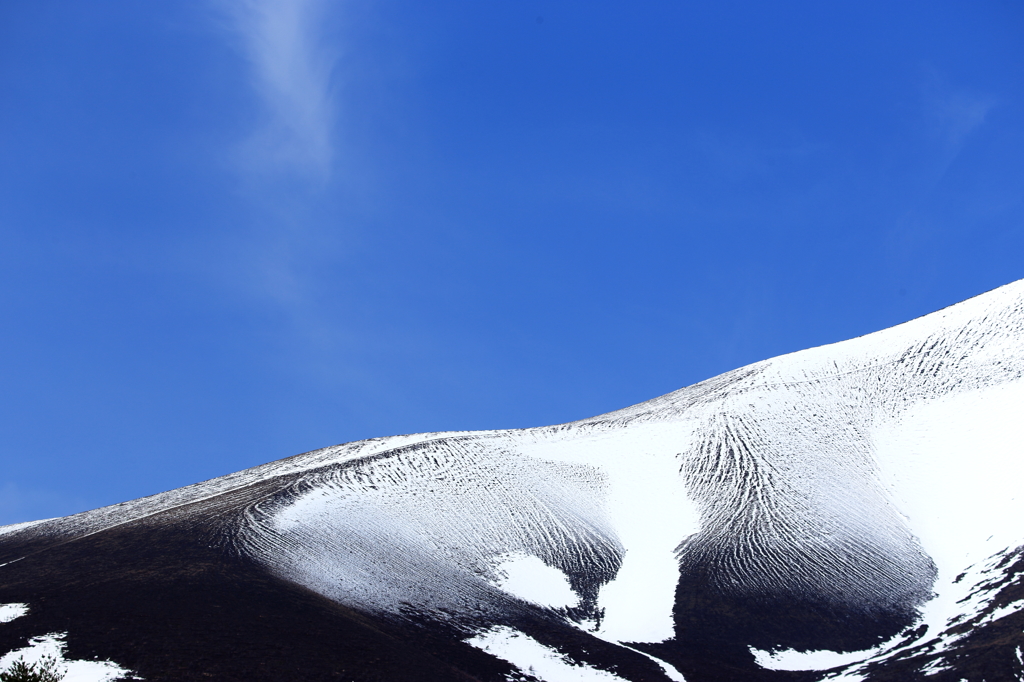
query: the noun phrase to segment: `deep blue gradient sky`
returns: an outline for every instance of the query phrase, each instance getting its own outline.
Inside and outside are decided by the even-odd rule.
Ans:
[[[1024,277],[1024,6],[1019,2],[651,2],[202,0],[183,2],[9,0],[0,9],[0,524],[60,515],[143,496],[330,444],[398,433],[535,426],[584,418],[642,401],[754,361],[882,329]]]

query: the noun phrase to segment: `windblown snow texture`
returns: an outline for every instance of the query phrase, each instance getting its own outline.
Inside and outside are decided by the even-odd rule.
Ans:
[[[1012,680],[1024,675],[1023,495],[1018,492],[1024,463],[1024,280],[883,332],[758,363],[633,407],[575,423],[526,430],[424,434],[335,446],[151,498],[0,532],[0,601],[29,604],[29,622],[47,582],[29,576],[61,548],[152,531],[170,545],[201,537],[203,565],[233,565],[266,591],[303,589],[310,599],[428,655],[447,660],[444,677],[474,679],[871,680]],[[104,657],[160,680],[160,667],[139,654],[111,645]],[[343,650],[332,654],[351,679],[374,679],[377,662]],[[427,679],[409,665],[388,668],[391,679]],[[250,665],[247,679],[271,679]]]

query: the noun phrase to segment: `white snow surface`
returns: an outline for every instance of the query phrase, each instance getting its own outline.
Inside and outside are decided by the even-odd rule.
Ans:
[[[30,639],[28,646],[8,653],[0,658],[0,670],[5,670],[21,658],[28,664],[37,664],[45,657],[51,657],[57,661],[59,670],[64,671],[63,682],[110,682],[121,679],[141,679],[113,662],[107,661],[70,660],[64,658],[66,633],[52,633]]]
[[[0,623],[10,622],[16,618],[23,616],[28,612],[28,605],[24,603],[7,603],[5,604],[0,604]]]
[[[494,569],[497,576],[496,586],[508,593],[526,601],[552,608],[565,608],[579,605],[579,596],[572,589],[568,579],[563,572],[546,564],[537,557],[519,554],[502,557],[501,563]]]
[[[877,650],[840,653],[826,650],[822,650],[802,652],[789,649],[776,652],[771,652],[750,648],[757,662],[761,667],[772,670],[798,671],[821,670],[827,670],[860,662],[874,654]]]

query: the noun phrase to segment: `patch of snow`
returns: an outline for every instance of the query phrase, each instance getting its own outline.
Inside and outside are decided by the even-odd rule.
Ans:
[[[758,665],[765,669],[781,671],[819,671],[848,665],[862,661],[869,658],[877,652],[878,648],[855,652],[838,652],[825,650],[801,652],[789,649],[773,652],[756,649],[751,646],[750,650],[753,654]]]
[[[7,603],[5,604],[0,604],[0,623],[10,622],[16,618],[23,616],[28,613],[28,605],[24,603]]]
[[[1024,600],[1017,600],[996,609],[990,613],[985,615],[982,619],[975,624],[975,627],[993,622],[1002,618],[1018,612],[1024,609]]]
[[[66,633],[52,633],[30,639],[29,646],[8,653],[0,658],[0,669],[7,669],[18,660],[22,659],[29,664],[37,664],[45,657],[50,657],[57,661],[59,669],[65,671],[62,682],[111,682],[122,679],[141,679],[115,663],[107,661],[67,660],[64,657],[66,646]]]
[[[546,564],[538,557],[519,553],[505,556],[495,570],[499,577],[495,585],[506,592],[526,601],[553,608],[573,607],[579,604],[579,597],[572,589],[568,579],[562,571]]]
[[[621,682],[623,678],[608,672],[583,664],[575,664],[565,656],[518,631],[505,626],[497,626],[478,634],[466,642],[471,645],[500,658],[510,663],[524,673],[546,682]]]
[[[948,670],[948,665],[941,659],[935,659],[923,666],[921,668],[919,672],[926,676],[931,676]]]
[[[656,657],[643,651],[639,650],[625,644],[619,643],[619,646],[635,652],[649,659],[661,667],[668,678],[674,682],[686,682],[685,678],[675,667]]]
[[[700,529],[699,514],[680,474],[677,455],[688,447],[693,435],[689,424],[670,423],[636,424],[613,432],[598,433],[584,437],[542,439],[522,447],[522,451],[537,459],[586,463],[597,466],[607,477],[609,489],[605,510],[611,527],[625,550],[619,571],[599,592],[598,607],[603,613],[599,632],[591,633],[612,642],[661,642],[674,637],[673,607],[676,587],[680,576],[675,550],[685,539]]]

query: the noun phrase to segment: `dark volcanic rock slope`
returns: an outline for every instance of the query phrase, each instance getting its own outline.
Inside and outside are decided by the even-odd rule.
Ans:
[[[359,442],[316,451],[168,493],[62,519],[0,528],[0,613],[0,650],[30,655],[44,645],[63,646],[66,660],[92,663],[95,680],[114,675],[114,663],[149,680],[693,680],[1022,680],[1024,636],[1024,497],[1019,493],[1024,456],[1024,283],[1018,282],[890,330],[761,362],[631,408],[570,424],[517,431],[423,434]]]

